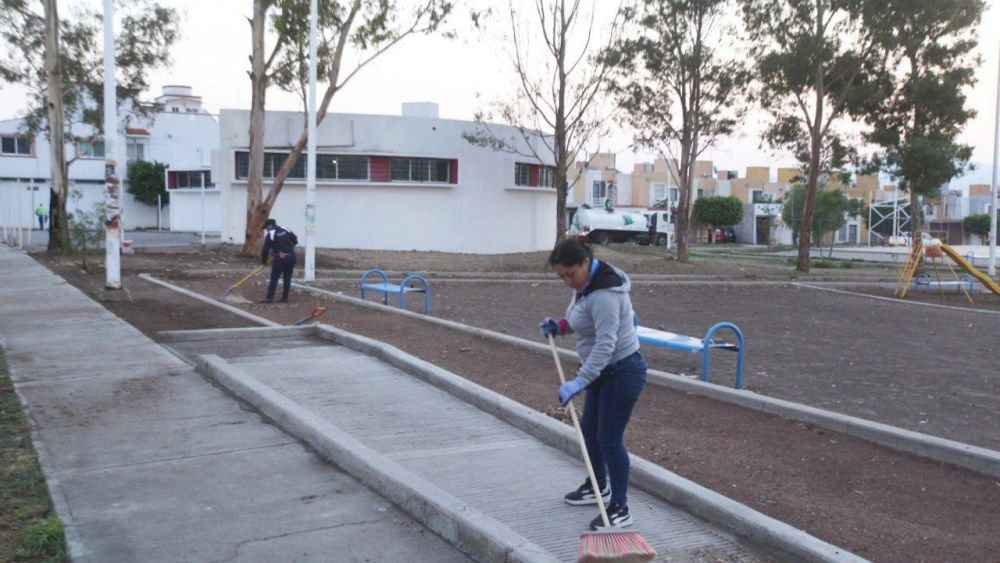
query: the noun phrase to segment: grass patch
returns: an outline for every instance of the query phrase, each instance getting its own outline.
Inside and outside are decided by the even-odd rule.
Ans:
[[[30,437],[29,429],[13,387],[2,351],[0,351],[0,561],[20,562],[67,561],[63,527],[63,523],[54,513],[45,483]]]

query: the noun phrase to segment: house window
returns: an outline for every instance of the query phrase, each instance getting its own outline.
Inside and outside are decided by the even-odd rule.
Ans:
[[[515,163],[515,180],[514,184],[517,186],[530,186],[530,164]]]
[[[539,186],[543,187],[554,188],[554,168],[545,166],[539,166]]]
[[[370,171],[369,166],[369,158],[365,156],[318,154],[316,160],[316,176],[318,180],[368,180]],[[273,179],[290,153],[286,152],[267,152],[264,156],[264,164],[263,179]],[[247,179],[249,175],[249,152],[242,151],[236,153],[236,179]],[[306,179],[306,155],[301,154],[290,169],[286,178],[299,180]]]
[[[666,198],[666,185],[662,183],[653,183],[653,201],[661,201]]]
[[[696,197],[699,198],[704,197],[704,189],[702,188],[698,188],[696,192]]]
[[[16,136],[3,136],[0,140],[0,145],[2,145],[2,154],[7,155],[31,155],[32,151],[31,142],[26,137]]]
[[[77,155],[81,158],[105,158],[105,145],[103,141],[98,141],[94,142],[90,141],[82,141],[77,144]]]
[[[679,201],[679,188],[673,187],[669,188],[670,200],[671,202],[675,202]]]
[[[137,161],[141,161],[145,160],[145,144],[137,141],[128,141],[126,144],[127,160],[129,163]]]
[[[180,189],[197,189],[202,187],[202,181],[204,181],[204,187],[209,188],[214,186],[211,180],[211,175],[210,171],[178,171],[169,173],[175,178],[172,187]]]
[[[450,182],[450,168],[451,161],[442,159],[410,158],[390,158],[390,178],[394,181],[429,182],[446,183]]]
[[[592,205],[601,205],[607,197],[607,182],[603,181],[594,181],[592,187],[592,196],[591,201]]]

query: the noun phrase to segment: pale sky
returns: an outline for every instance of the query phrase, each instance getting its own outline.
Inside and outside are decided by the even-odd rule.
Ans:
[[[442,118],[472,120],[476,111],[486,109],[489,101],[516,93],[509,62],[493,43],[481,39],[468,24],[467,8],[458,7],[451,24],[459,33],[459,39],[416,36],[409,38],[364,69],[332,102],[331,111],[336,112],[398,115],[404,101],[431,101],[439,104]],[[150,98],[160,94],[162,85],[182,84],[191,86],[210,112],[233,108],[248,109],[250,101],[249,65],[251,0],[159,0],[180,10],[182,37],[172,52],[173,67],[152,73]],[[969,103],[979,114],[968,124],[961,140],[975,146],[974,161],[985,164],[968,177],[952,182],[955,187],[990,181],[1000,41],[1000,0],[991,0],[978,32],[983,63],[978,72],[979,83],[969,94]],[[718,148],[705,155],[720,169],[742,170],[749,165],[793,165],[787,155],[775,155],[769,150],[759,148],[759,124],[764,116],[756,115],[740,137],[722,140]],[[628,172],[635,161],[650,160],[651,154],[634,154],[627,149],[631,136],[625,130],[601,142],[601,149],[618,152],[618,168]],[[4,84],[0,88],[0,119],[19,117],[24,108],[24,90]],[[267,94],[267,108],[273,110],[301,110],[297,98],[273,88]],[[503,9],[504,0],[467,0],[478,7],[489,2]],[[75,0],[95,4],[98,0]]]

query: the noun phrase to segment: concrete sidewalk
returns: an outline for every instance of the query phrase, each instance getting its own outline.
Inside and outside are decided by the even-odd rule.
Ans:
[[[66,524],[70,553],[74,561],[468,561],[461,553],[383,499],[315,455],[197,374],[191,367],[25,255],[0,244],[0,338],[16,388],[24,403],[55,506]]]
[[[484,411],[377,358],[318,339],[295,334],[286,336],[219,331],[193,331],[189,341],[178,335],[168,346],[193,359],[204,353],[219,356],[224,362],[290,400],[307,416],[315,415],[404,470],[490,519],[490,527],[509,530],[561,561],[574,560],[580,535],[597,513],[594,507],[571,507],[562,502],[561,495],[577,486],[586,475],[582,463]],[[629,505],[637,521],[635,526],[666,561],[753,561],[762,559],[760,550],[724,531],[638,489],[631,488]]]

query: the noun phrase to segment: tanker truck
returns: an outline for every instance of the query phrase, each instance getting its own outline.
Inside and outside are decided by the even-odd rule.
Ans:
[[[577,236],[597,244],[607,244],[611,242],[636,242],[642,244],[668,245],[671,237],[673,226],[667,210],[651,210],[644,212],[634,212],[612,211],[581,207],[574,215],[569,231],[570,236]]]

